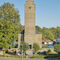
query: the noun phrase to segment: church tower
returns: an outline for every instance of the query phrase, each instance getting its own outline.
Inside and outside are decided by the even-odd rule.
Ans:
[[[25,35],[24,39],[26,39],[24,41],[28,43],[30,47],[31,48],[32,48],[33,42],[33,40],[36,40],[34,39],[35,33],[35,5],[33,0],[27,0],[25,6],[25,33],[24,37]]]
[[[30,35],[36,34],[35,33],[35,5],[33,1],[34,0],[27,0],[25,6],[25,34]]]
[[[20,47],[20,44],[19,43],[22,41],[26,42],[27,43],[28,43],[30,49],[34,48],[33,47],[33,44],[36,43],[40,46],[41,49],[42,47],[42,35],[38,33],[36,33],[35,24],[35,7],[34,0],[26,0],[25,9],[25,24],[24,28],[25,26],[24,33],[25,34],[19,34],[18,38],[19,38],[18,42],[18,47]]]

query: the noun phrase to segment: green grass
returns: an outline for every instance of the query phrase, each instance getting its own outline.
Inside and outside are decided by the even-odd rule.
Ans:
[[[33,55],[32,58],[45,58],[45,55]]]
[[[16,56],[5,56],[7,57],[18,58],[23,58],[21,57],[26,58],[26,56],[18,56],[14,55]]]
[[[0,55],[0,57],[4,57],[4,55]]]
[[[32,58],[59,58],[60,56],[60,55],[59,55],[56,53],[57,54],[49,53],[45,55],[43,54],[37,55],[33,55]],[[6,57],[17,58],[23,58],[21,57],[26,58],[26,56],[19,55],[21,56],[13,55],[7,55],[3,56],[5,55],[0,55],[0,57]]]
[[[0,57],[6,57],[17,58],[23,58],[21,57],[26,58],[26,56],[21,56],[13,55],[7,56],[9,55],[3,56],[5,55],[0,55]]]

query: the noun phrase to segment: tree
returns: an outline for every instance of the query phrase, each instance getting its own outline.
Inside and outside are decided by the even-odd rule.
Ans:
[[[54,39],[57,39],[57,28],[53,28],[55,27],[48,29],[53,33],[54,37]]]
[[[36,32],[39,33],[37,32],[41,33],[42,31],[42,29],[38,26],[36,26]]]
[[[56,44],[58,45],[54,45],[54,48],[57,53],[60,54],[60,44]]]
[[[54,33],[53,35],[53,29],[51,28],[52,29],[48,28],[44,28],[46,27],[41,28],[38,26],[36,26],[36,29],[38,33],[39,31],[42,35],[42,39],[47,39],[54,40],[55,36],[55,35]],[[54,32],[55,34],[55,30]]]
[[[20,23],[19,25],[20,19],[19,14],[17,10],[15,9],[13,4],[8,3],[4,3],[0,8],[0,47],[4,48],[5,49],[9,49],[7,48],[12,47],[11,44],[15,42],[18,38],[18,33],[20,33],[22,29],[22,27]]]
[[[19,24],[20,19],[19,15],[20,17],[19,12],[19,11],[14,8],[14,4],[7,3],[3,3],[5,4],[1,5],[0,10],[0,20],[12,21],[15,25]]]
[[[44,30],[43,35],[43,39],[47,38],[46,39],[54,40],[54,36],[52,32],[48,30]]]
[[[24,42],[21,42],[20,50],[22,51],[22,49],[25,53],[26,51],[26,50],[30,49],[29,48],[28,44]]]
[[[60,27],[58,27],[56,28],[57,38],[60,37]]]
[[[38,44],[34,43],[33,45],[34,53],[36,53],[40,48]]]
[[[15,27],[15,25],[11,22],[9,22],[5,20],[1,22],[3,23],[0,24],[1,27],[0,30],[1,31],[0,34],[0,45],[2,48],[6,48],[7,49],[11,44],[12,43],[13,43],[16,38]],[[1,20],[0,19],[0,21],[1,21]],[[2,24],[3,25],[1,25],[1,24]],[[10,26],[10,24],[11,24],[11,25]]]

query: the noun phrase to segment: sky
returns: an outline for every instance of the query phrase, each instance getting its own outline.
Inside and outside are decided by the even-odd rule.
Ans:
[[[50,27],[55,27],[59,26],[60,28],[60,0],[34,0],[34,2],[36,6],[36,18],[35,16],[36,23],[35,21],[36,25],[37,25],[41,27],[42,28],[43,27],[52,28]],[[24,16],[25,18],[24,9],[24,5],[26,1],[27,0],[0,0],[0,6],[3,4],[8,2],[15,5],[15,8],[19,10],[20,17],[20,21],[23,26],[24,24],[25,19]]]

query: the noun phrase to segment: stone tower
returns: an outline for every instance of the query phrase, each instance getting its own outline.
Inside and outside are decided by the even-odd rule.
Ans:
[[[42,35],[37,33],[36,34],[35,23],[35,5],[33,0],[26,0],[25,9],[25,25],[24,34],[19,34],[18,38],[19,38],[18,46],[20,46],[21,39],[25,42],[29,44],[29,48],[32,49],[33,48],[33,44],[36,43],[40,46],[41,49],[42,45]]]
[[[25,6],[25,34],[28,35],[34,35],[35,33],[35,5],[33,1],[34,0],[27,0]]]
[[[30,45],[33,45],[33,40],[36,40],[34,39],[35,33],[35,5],[33,1],[34,0],[27,0],[25,6],[25,36],[24,34],[25,38],[24,36],[25,42],[26,42],[31,46],[29,47],[33,47]]]

